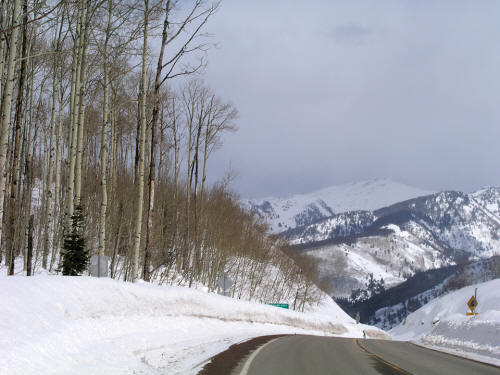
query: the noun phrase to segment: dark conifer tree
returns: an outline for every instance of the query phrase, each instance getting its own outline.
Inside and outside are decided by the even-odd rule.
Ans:
[[[63,275],[76,276],[80,275],[88,268],[90,257],[89,251],[85,247],[85,239],[83,235],[83,226],[84,218],[83,211],[81,206],[76,206],[74,213],[71,217],[71,222],[72,222],[70,231],[64,237],[63,248],[61,252],[62,260],[60,267],[62,271]]]

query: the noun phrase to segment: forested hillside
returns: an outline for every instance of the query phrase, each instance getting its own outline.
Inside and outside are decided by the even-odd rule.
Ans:
[[[207,32],[210,21],[221,5],[219,1],[126,0],[74,1],[6,0],[1,2],[0,67],[1,120],[0,125],[0,206],[1,230],[0,263],[5,265],[1,272],[31,275],[36,272],[65,273],[75,250],[84,264],[92,254],[109,256],[110,276],[133,282],[140,278],[151,281],[203,286],[212,291],[217,289],[216,281],[225,272],[233,277],[232,295],[241,298],[292,302],[292,308],[302,309],[322,298],[310,280],[315,271],[312,263],[301,268],[284,253],[287,244],[267,234],[266,224],[242,209],[230,187],[231,173],[215,184],[208,185],[210,155],[221,146],[224,133],[236,131],[238,113],[230,98],[222,98],[202,81],[208,53],[217,40]]]
[[[309,225],[292,229],[283,233],[287,237],[297,246],[297,253],[316,259],[320,265],[320,281],[331,288],[331,294],[337,297],[349,297],[356,289],[362,289],[370,294],[370,277],[389,288],[400,284],[418,272],[459,264],[469,260],[485,259],[499,254],[500,218],[497,214],[500,203],[500,188],[490,187],[469,194],[456,191],[446,191],[401,202],[373,211],[353,211],[337,214]]]

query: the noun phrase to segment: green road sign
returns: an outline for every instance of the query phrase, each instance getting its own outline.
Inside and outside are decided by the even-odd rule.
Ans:
[[[289,304],[281,303],[269,303],[269,305],[282,308],[287,309],[289,309]]]

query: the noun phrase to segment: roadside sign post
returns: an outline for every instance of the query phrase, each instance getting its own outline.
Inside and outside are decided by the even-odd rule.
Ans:
[[[225,296],[229,296],[228,291],[231,287],[233,285],[233,281],[226,275],[228,274],[223,274],[217,281],[217,285],[218,285],[222,292],[221,294]]]
[[[477,296],[477,288],[475,288],[475,292],[474,296],[471,297],[467,303],[468,308],[469,306],[470,312],[466,312],[466,316],[475,316],[479,314],[476,311],[475,313],[475,309],[478,305]]]
[[[90,260],[90,268],[89,266],[90,275],[94,277],[108,277],[109,261],[109,257],[105,256],[97,255],[93,255]]]

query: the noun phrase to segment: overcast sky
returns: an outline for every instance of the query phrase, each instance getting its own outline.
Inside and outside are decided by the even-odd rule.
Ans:
[[[232,101],[239,111],[239,131],[226,137],[224,147],[211,157],[212,178],[219,177],[230,167],[239,173],[233,187],[244,197],[284,196],[294,193],[306,192],[331,185],[377,178],[387,178],[430,190],[453,189],[470,191],[486,185],[500,185],[500,1],[479,1],[439,0],[362,1],[226,0],[208,27],[219,47],[210,51],[205,79],[222,98]]]

